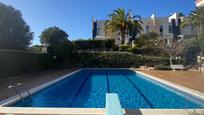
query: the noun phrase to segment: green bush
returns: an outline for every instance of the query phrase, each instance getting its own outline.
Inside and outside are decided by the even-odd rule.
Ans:
[[[161,65],[165,65],[165,66],[169,65],[169,58],[163,57],[157,57],[153,56],[155,57],[151,56],[142,56],[143,58],[144,65],[151,67],[155,67],[153,66],[160,64]]]
[[[163,64],[168,64],[169,62],[168,58],[152,57],[135,55],[135,54],[124,52],[94,52],[90,53],[79,53],[77,57],[76,55],[75,62],[75,66],[80,67],[106,67],[106,68],[110,67],[110,68],[114,67],[121,68],[138,67],[142,65],[145,65],[154,67],[154,65]]]
[[[48,47],[48,53],[51,54],[58,56],[57,57],[62,59],[63,61],[64,58],[68,58],[75,50],[75,46],[72,42],[68,41],[64,42],[62,42],[58,44],[51,46]]]
[[[124,51],[129,52],[131,48],[131,46],[126,44],[124,45],[120,45],[119,48],[120,51]]]
[[[75,44],[74,46],[73,42],[67,41],[66,42],[62,42],[58,44],[52,45],[54,46],[49,46],[48,49],[48,53],[53,55],[56,56],[56,59],[55,59],[59,66],[60,64],[61,68],[65,68],[72,67],[73,64],[70,62],[72,62],[72,58],[76,58],[74,57],[75,49]]]
[[[139,65],[141,64],[136,64],[140,62],[139,59],[141,58],[135,58],[134,54],[129,53],[113,52],[95,52],[93,53],[80,53],[79,55],[79,59],[77,65],[81,67],[116,67],[121,68],[135,66]]]
[[[5,78],[10,76],[14,76],[17,75],[31,72],[36,71],[49,69],[55,67],[55,62],[52,55],[36,53],[32,53],[20,51],[1,50],[0,50],[0,78]]]
[[[149,33],[142,34],[135,40],[135,44],[139,47],[145,47],[143,46],[147,47],[151,47],[157,45],[154,43],[157,43],[159,36],[157,33],[153,32],[147,32]]]
[[[173,59],[172,62],[174,64],[185,64],[185,61],[182,59]]]
[[[204,54],[204,33],[203,33],[199,35],[198,34],[198,38],[200,49],[203,56]]]
[[[114,47],[113,45],[112,51],[119,51],[119,46],[115,45]]]
[[[150,56],[167,56],[167,54],[162,51],[164,50],[157,48],[142,48],[135,47],[131,48],[131,50],[128,50],[131,52],[135,54],[138,54]]]
[[[42,50],[43,46],[39,45],[34,45],[30,47],[29,50],[30,51],[36,53],[42,53]]]
[[[115,47],[115,43],[114,39],[109,39],[105,40],[80,40],[74,41],[75,44],[77,48],[77,50],[94,50],[98,51],[111,50]]]

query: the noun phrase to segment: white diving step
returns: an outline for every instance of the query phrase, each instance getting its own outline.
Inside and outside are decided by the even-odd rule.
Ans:
[[[121,105],[117,94],[111,93],[107,93],[106,96],[106,115],[123,115],[123,111]]]

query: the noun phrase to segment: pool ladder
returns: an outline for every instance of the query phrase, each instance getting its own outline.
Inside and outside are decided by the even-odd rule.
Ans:
[[[19,99],[24,101],[24,99],[20,92],[19,92],[18,88],[23,88],[27,93],[30,98],[32,98],[31,94],[24,84],[22,83],[18,83],[15,85],[11,85],[7,88],[6,95],[8,99],[9,95],[7,94],[9,94],[9,90],[12,89],[14,89],[16,95],[20,97],[21,98]]]

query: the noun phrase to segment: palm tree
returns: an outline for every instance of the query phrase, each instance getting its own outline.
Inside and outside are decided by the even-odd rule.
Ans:
[[[133,16],[133,19],[135,20],[130,21],[129,25],[128,26],[129,34],[131,37],[129,40],[130,44],[132,41],[135,41],[138,34],[141,34],[141,32],[143,29],[141,25],[142,23],[140,16],[137,16],[137,20],[136,21]]]
[[[108,20],[105,24],[105,31],[106,35],[111,36],[113,36],[113,34],[120,34],[121,38],[121,44],[124,44],[125,42],[125,36],[128,32],[131,27],[132,26],[134,25],[137,29],[137,27],[141,27],[140,23],[141,22],[136,19],[137,18],[139,17],[137,16],[132,16],[130,12],[130,9],[126,14],[126,12],[123,8],[119,8],[115,10],[114,10],[112,14],[109,15],[110,19],[111,20]]]
[[[183,28],[190,25],[194,28],[197,28],[198,30],[198,34],[199,34],[204,31],[204,12],[203,8],[196,8],[196,10],[190,12],[188,19],[183,22],[181,26],[183,27],[181,28]]]
[[[198,30],[198,34],[197,32],[198,36],[197,38],[198,44],[199,45],[201,50],[200,55],[200,60],[202,60],[201,57],[202,57],[203,43],[204,43],[203,41],[204,37],[201,36],[204,36],[203,34],[204,30],[204,8],[196,8],[196,10],[195,11],[191,11],[191,13],[189,15],[188,19],[183,22],[181,26],[182,26],[182,28],[186,27],[186,26],[190,25],[194,28],[197,28]],[[201,71],[202,61],[201,63],[200,61],[200,73]]]

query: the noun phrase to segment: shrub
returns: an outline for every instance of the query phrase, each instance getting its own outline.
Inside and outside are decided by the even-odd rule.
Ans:
[[[132,50],[128,50],[131,52],[135,54],[138,54],[150,56],[167,56],[167,54],[163,52],[163,50],[159,48],[150,48],[152,47],[148,48],[142,48],[134,47],[132,48],[130,49]]]
[[[95,51],[94,50],[98,51],[111,50],[115,47],[115,43],[114,39],[109,39],[105,40],[80,40],[74,41],[75,44],[77,48],[77,50],[91,50]]]
[[[149,32],[145,34],[141,34],[135,41],[135,44],[140,47],[147,46],[145,47],[150,47],[155,46],[158,41],[159,35],[157,33],[153,32]]]
[[[32,52],[37,53],[42,53],[42,50],[43,46],[39,45],[34,45],[32,46],[31,46],[29,50]]]
[[[198,38],[200,49],[203,56],[204,54],[204,33],[203,33],[199,35]]]
[[[83,67],[117,67],[121,68],[135,66],[140,65],[138,64],[137,63],[137,62],[141,62],[136,60],[141,58],[135,58],[134,54],[129,53],[113,52],[95,52],[93,53],[80,53],[79,55],[78,66]]]
[[[119,51],[119,46],[116,45],[112,47],[112,51]]]
[[[130,50],[131,46],[126,44],[124,45],[120,45],[119,49],[120,51],[124,51],[128,52]]]
[[[182,59],[174,59],[172,60],[173,64],[184,64],[186,62]]]
[[[123,52],[94,52],[90,53],[79,53],[77,57],[76,55],[77,58],[75,58],[75,66],[80,67],[104,67],[109,68],[107,67],[113,68],[111,67],[125,68],[134,67],[138,67],[142,65],[145,65],[154,67],[154,65],[162,64],[165,63],[169,63],[169,62],[168,58],[153,57],[143,56],[136,55],[131,53]]]
[[[63,59],[64,58],[68,58],[75,50],[75,46],[72,42],[68,41],[64,41],[66,42],[62,42],[54,46],[49,46],[48,49],[48,53],[58,56],[58,57]]]
[[[144,65],[151,67],[155,67],[154,66],[159,64],[164,65],[169,65],[169,58],[163,57],[157,57],[147,56],[143,56],[143,59]]]
[[[75,50],[75,45],[73,43],[69,41],[65,41],[55,45],[56,46],[49,46],[48,49],[48,53],[53,55],[56,56],[56,62],[64,68],[72,66],[72,63],[69,62],[73,61],[71,59],[75,57],[73,57]]]
[[[32,53],[20,51],[1,50],[0,50],[0,78],[3,78],[16,75],[27,73],[35,71],[50,69],[55,67],[56,65],[55,60],[54,62],[53,56],[48,54]]]

